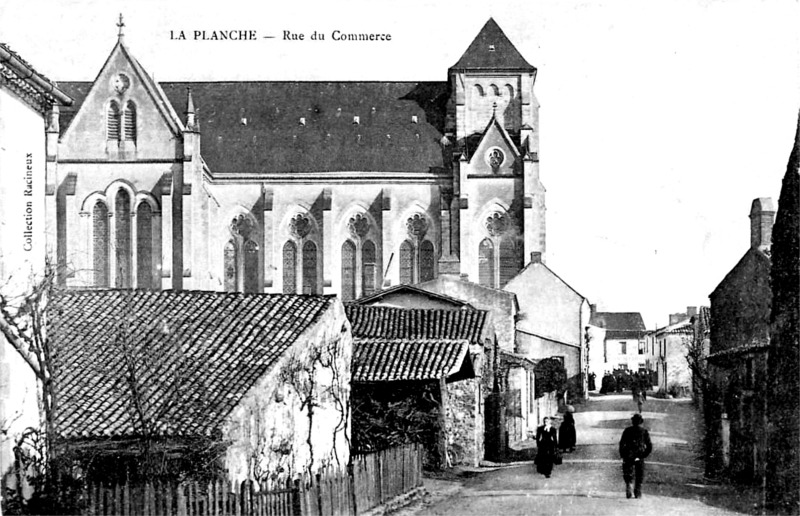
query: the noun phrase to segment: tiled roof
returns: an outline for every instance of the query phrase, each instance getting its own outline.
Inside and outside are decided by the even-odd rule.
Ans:
[[[360,382],[409,381],[446,378],[459,372],[468,358],[469,341],[463,340],[355,339],[351,375],[352,381]]]
[[[0,84],[8,84],[19,93],[36,97],[39,102],[67,105],[72,104],[73,100],[53,81],[34,69],[32,65],[25,60],[5,43],[0,42]]]
[[[592,325],[610,330],[635,331],[647,331],[640,312],[597,312],[592,315],[590,323]]]
[[[347,304],[344,309],[351,324],[354,338],[363,339],[427,340],[432,339],[465,340],[474,344],[482,344],[481,338],[487,319],[488,312],[480,310],[414,309],[407,309],[379,306],[366,306]]]
[[[441,146],[447,97],[447,83],[385,82],[162,82],[160,86],[176,112],[183,113],[187,100],[187,87],[191,89],[201,133],[202,156],[213,175],[242,174],[370,171],[374,172],[439,173],[449,164],[449,149]],[[65,90],[76,99],[76,108],[62,111],[63,131],[88,93],[91,83],[63,83]]]
[[[451,69],[456,71],[467,70],[483,70],[488,69],[511,70],[521,70],[535,72],[536,68],[529,64],[512,43],[494,20],[490,18],[459,60]]]
[[[765,343],[759,344],[751,344],[724,350],[707,355],[707,360],[715,360],[722,359],[727,357],[731,358],[743,354],[766,351],[769,349],[770,345]]]
[[[305,329],[311,326],[332,303],[332,298],[315,296],[273,295],[186,291],[146,291],[92,290],[88,291],[66,291],[55,295],[52,306],[59,310],[50,322],[55,352],[55,382],[58,398],[58,433],[64,438],[129,437],[141,435],[140,419],[135,416],[131,384],[126,381],[125,365],[132,364],[139,380],[133,384],[146,393],[140,399],[159,436],[208,435],[217,430],[242,397],[275,363]]]
[[[428,297],[452,304],[456,308],[463,307],[472,308],[468,302],[446,295],[422,289],[417,286],[402,284],[390,287],[377,292],[369,296],[366,296],[353,301],[352,304],[363,305],[374,303],[388,296],[400,293],[405,293],[418,294],[422,296]]]

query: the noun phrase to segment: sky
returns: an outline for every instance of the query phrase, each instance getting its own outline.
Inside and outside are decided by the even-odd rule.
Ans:
[[[687,306],[709,305],[709,294],[749,248],[749,206],[756,197],[772,197],[776,203],[792,144],[800,101],[800,2],[787,0],[734,0],[460,1],[456,3],[410,0],[401,2],[355,1],[238,1],[4,0],[0,5],[0,38],[43,74],[56,81],[93,81],[116,41],[118,14],[123,13],[126,43],[136,58],[158,81],[311,80],[442,81],[486,21],[492,16],[526,59],[539,70],[534,91],[540,103],[540,171],[547,193],[547,265],[601,311],[641,312],[648,328],[666,325],[670,313],[685,311]],[[256,41],[196,41],[191,38],[195,30],[255,30]],[[332,31],[390,33],[391,41],[371,42],[332,41]],[[306,34],[303,41],[284,41],[284,31]],[[186,42],[169,38],[183,29]],[[314,31],[325,35],[325,41],[309,39]]]

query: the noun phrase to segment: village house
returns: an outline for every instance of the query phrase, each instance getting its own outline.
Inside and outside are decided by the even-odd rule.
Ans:
[[[590,371],[596,375],[595,387],[599,389],[604,375],[616,369],[636,372],[652,370],[654,353],[645,343],[646,329],[642,316],[639,312],[596,312],[592,306],[592,314],[589,326],[585,329],[589,340]]]
[[[492,380],[491,359],[496,352],[496,343],[489,313],[473,309],[411,309],[353,304],[346,304],[346,314],[351,323],[355,346],[353,365],[354,432],[365,432],[356,442],[356,447],[380,439],[387,430],[394,431],[388,421],[373,423],[396,415],[387,407],[394,402],[407,403],[413,413],[403,423],[425,441],[430,463],[434,465],[463,464],[478,465],[485,455],[484,396],[491,391]],[[426,414],[431,417],[421,420],[417,417]],[[370,427],[377,435],[369,435]]]
[[[0,149],[0,274],[1,296],[10,303],[9,310],[13,311],[21,296],[42,280],[45,272],[46,240],[46,225],[54,222],[45,211],[45,194],[48,188],[52,188],[54,179],[54,140],[46,144],[46,134],[59,132],[57,113],[59,107],[72,104],[73,100],[52,81],[42,74],[5,44],[0,42]],[[0,333],[0,476],[5,476],[14,461],[12,450],[24,429],[40,427],[35,374]]]
[[[741,482],[758,483],[764,478],[767,448],[767,414],[765,410],[770,382],[767,367],[767,354],[770,338],[770,314],[772,298],[770,283],[770,249],[775,210],[771,198],[757,198],[752,203],[750,214],[750,247],[739,261],[726,275],[710,295],[710,353],[707,360],[710,380],[709,395],[705,397],[705,406],[712,428],[707,429],[715,436],[712,449],[707,451],[707,469],[711,472],[724,472]]]
[[[543,262],[541,253],[533,252],[529,263],[502,288],[515,294],[519,303],[520,311],[516,318],[515,331],[515,351],[523,356],[531,359],[558,358],[566,370],[572,396],[579,399],[588,397],[588,360],[585,343],[585,326],[589,324],[591,312],[588,300],[574,289]]]
[[[56,293],[49,308],[55,315],[48,326],[53,340],[56,391],[58,399],[56,429],[59,456],[69,458],[89,480],[118,481],[166,478],[250,480],[265,482],[277,474],[292,476],[330,465],[345,466],[349,460],[349,402],[352,337],[342,304],[334,297],[201,292],[197,291],[78,290]]]
[[[669,315],[669,324],[647,334],[646,348],[655,349],[654,361],[656,373],[656,384],[659,391],[682,395],[691,393],[693,384],[692,375],[687,358],[689,348],[695,336],[695,320],[698,316],[697,307],[690,306],[685,313],[675,313]]]
[[[396,286],[354,302],[359,305],[412,307],[432,307],[448,309],[480,309],[491,313],[490,321],[497,343],[496,355],[487,354],[484,370],[485,385],[484,398],[487,412],[486,423],[486,434],[494,437],[486,440],[486,457],[499,458],[506,454],[509,446],[513,447],[517,442],[526,440],[530,432],[534,432],[540,416],[534,388],[534,369],[537,362],[515,352],[514,333],[515,317],[519,309],[515,295],[505,291],[480,285],[449,274],[443,274],[433,280],[413,286],[405,285]]]

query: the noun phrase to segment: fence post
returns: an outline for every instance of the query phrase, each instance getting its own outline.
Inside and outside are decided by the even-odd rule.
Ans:
[[[293,482],[291,495],[292,513],[293,516],[302,516],[301,506],[300,491],[300,480],[296,478]]]

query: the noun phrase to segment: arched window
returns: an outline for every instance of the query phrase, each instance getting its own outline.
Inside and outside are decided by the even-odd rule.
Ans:
[[[236,245],[233,240],[229,240],[225,246],[224,251],[224,286],[226,292],[237,292],[237,258]]]
[[[484,286],[495,287],[494,272],[494,245],[487,237],[479,244],[479,284]]]
[[[118,288],[129,288],[131,285],[131,203],[130,196],[126,190],[120,189],[117,193],[115,198],[116,246],[116,279],[115,286]]]
[[[434,265],[435,261],[434,254],[434,246],[428,239],[421,242],[419,250],[419,281],[422,282],[434,279]]]
[[[287,241],[283,248],[283,293],[288,294],[297,294],[297,289],[296,277],[297,271],[297,248],[294,242],[290,241]]]
[[[342,301],[350,301],[356,298],[356,271],[357,267],[356,258],[356,245],[350,240],[346,240],[342,246],[342,294]]]
[[[150,205],[146,202],[140,202],[137,211],[137,283],[139,288],[148,289],[153,288],[154,284],[153,271],[153,252],[152,229],[152,211]]]
[[[109,254],[109,215],[107,206],[101,201],[97,201],[93,209],[93,258],[94,286],[99,287],[108,287],[110,283],[110,271],[108,262]]]
[[[496,96],[500,96],[500,91],[498,87],[494,84],[492,84],[491,83],[490,88],[492,95]]]
[[[318,294],[317,273],[317,247],[312,241],[307,241],[303,244],[302,251],[302,272],[303,294]]]
[[[482,97],[486,95],[485,94],[484,90],[479,84],[475,84],[475,88],[477,95]]]
[[[362,247],[362,272],[363,276],[362,283],[363,295],[368,296],[376,292],[377,275],[376,252],[375,244],[371,241],[366,241]]]
[[[137,113],[135,104],[129,100],[126,104],[123,117],[124,139],[128,141],[136,141],[137,137]]]
[[[107,110],[107,140],[120,140],[120,133],[121,125],[119,104],[115,101],[112,100],[109,104]]]
[[[259,247],[257,243],[252,240],[248,240],[243,244],[244,258],[244,291],[250,293],[255,293],[259,291],[258,270],[258,253]]]
[[[510,100],[514,98],[514,89],[510,84],[506,84],[505,86],[506,92],[509,96]]]
[[[521,253],[519,251],[519,247],[513,239],[509,238],[503,238],[500,243],[499,250],[499,285],[501,289],[517,274],[522,267]]]
[[[400,271],[400,284],[412,284],[414,281],[413,272],[415,268],[415,256],[413,245],[407,240],[400,245],[400,257],[399,261]]]

